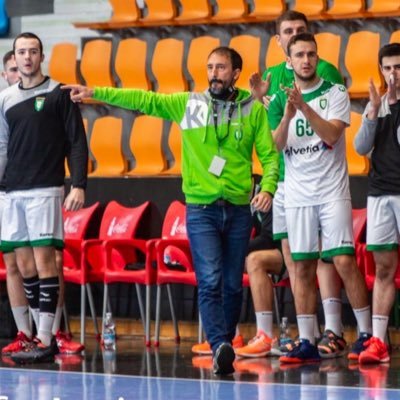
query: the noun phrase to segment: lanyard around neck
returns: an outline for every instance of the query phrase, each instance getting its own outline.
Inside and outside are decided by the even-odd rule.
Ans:
[[[235,104],[234,102],[230,102],[229,105],[228,115],[227,122],[227,129],[225,135],[221,136],[218,133],[218,112],[217,103],[214,99],[212,102],[213,110],[212,108],[213,114],[214,127],[215,129],[216,137],[219,143],[223,141],[227,138],[229,134],[229,130],[233,113],[234,112]],[[223,109],[224,110],[222,114],[221,123],[222,127],[222,123],[225,112],[226,104],[228,103],[224,102]]]

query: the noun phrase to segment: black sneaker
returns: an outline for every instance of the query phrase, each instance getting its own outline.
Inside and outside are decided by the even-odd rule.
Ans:
[[[232,346],[228,343],[223,343],[218,347],[213,360],[213,370],[214,374],[223,375],[230,374],[234,373],[234,369],[233,364],[235,357],[235,353]]]
[[[56,341],[53,336],[50,346],[45,346],[38,338],[34,338],[30,345],[26,347],[23,351],[18,352],[11,355],[11,359],[15,362],[21,364],[30,363],[49,362],[54,361],[54,356],[58,353],[58,349]]]
[[[366,349],[365,345],[364,344],[373,336],[369,333],[363,332],[361,332],[358,338],[354,343],[349,353],[348,354],[348,360],[354,361],[358,361],[358,360],[360,353]]]

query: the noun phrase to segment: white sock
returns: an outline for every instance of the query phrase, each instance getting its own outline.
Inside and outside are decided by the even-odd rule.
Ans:
[[[372,318],[372,328],[373,336],[378,338],[383,342],[385,342],[386,335],[389,317],[384,315],[373,315]]]
[[[273,315],[272,311],[263,311],[259,312],[255,312],[256,316],[257,331],[261,330],[267,335],[271,338],[273,337]]]
[[[320,331],[319,326],[317,315],[318,314],[314,314],[314,338],[319,338],[321,335]]]
[[[366,306],[366,307],[359,309],[353,309],[354,314],[357,321],[359,332],[367,333],[371,334],[372,333],[372,329],[371,310],[370,306]]]
[[[325,330],[330,330],[334,332],[337,336],[342,336],[342,326],[341,317],[342,303],[341,299],[337,298],[328,298],[322,301],[324,311],[325,321]]]
[[[40,330],[39,329],[40,313],[40,312],[39,308],[35,309],[29,308],[30,311],[33,319],[33,321],[36,327],[36,331]]]
[[[301,339],[307,339],[309,340],[311,344],[315,345],[315,341],[314,324],[315,315],[313,314],[311,315],[297,315],[297,321],[298,325],[299,337]]]
[[[33,337],[32,336],[32,331],[30,326],[29,315],[29,306],[25,305],[27,306],[23,306],[13,307],[11,308],[13,315],[17,328],[17,330],[22,332],[29,338]]]
[[[236,327],[235,336],[241,335],[240,334],[240,330],[239,325],[236,325]]]
[[[57,307],[56,309],[53,326],[52,329],[52,334],[55,335],[60,329],[61,320],[63,311],[63,307]]]
[[[37,336],[45,346],[49,346],[51,342],[52,336],[53,338],[52,332],[52,328],[54,321],[55,314],[45,312],[41,312],[43,313],[40,313],[40,323]]]

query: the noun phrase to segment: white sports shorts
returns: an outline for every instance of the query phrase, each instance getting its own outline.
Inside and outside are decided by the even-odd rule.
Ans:
[[[352,221],[352,206],[350,200],[338,200],[320,205],[304,207],[286,208],[286,212],[289,243],[293,260],[297,261],[322,258],[324,259],[345,254],[354,255],[354,245]],[[319,252],[321,240],[321,254]]]
[[[16,248],[30,246],[30,247],[51,246],[62,249],[64,233],[63,227],[62,208],[64,193],[64,187],[46,188],[15,191],[6,194],[4,198],[4,205],[1,228],[1,246],[4,251],[11,251]]]
[[[400,195],[387,195],[378,197],[368,196],[367,203],[367,250],[374,251],[384,251],[397,250],[399,243],[400,221]]]
[[[279,240],[288,238],[285,209],[284,204],[284,182],[279,182],[278,187],[273,199],[273,240]]]

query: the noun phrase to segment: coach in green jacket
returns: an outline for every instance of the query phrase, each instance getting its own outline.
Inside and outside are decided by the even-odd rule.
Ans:
[[[209,89],[202,93],[189,93],[163,94],[133,89],[97,88],[93,89],[78,85],[69,85],[72,100],[76,101],[91,98],[127,109],[138,110],[146,114],[178,122],[182,131],[182,167],[183,189],[187,205],[187,228],[198,284],[199,309],[207,338],[213,350],[214,372],[218,374],[228,374],[234,372],[233,363],[235,355],[231,343],[240,314],[242,299],[242,274],[251,228],[251,214],[249,204],[264,212],[270,208],[277,184],[278,174],[278,154],[272,139],[266,112],[262,104],[252,98],[249,92],[234,87],[242,68],[242,58],[235,50],[225,47],[220,47],[213,50],[208,57],[207,66]],[[260,192],[251,199],[252,187],[252,160],[253,146],[263,168]]]

